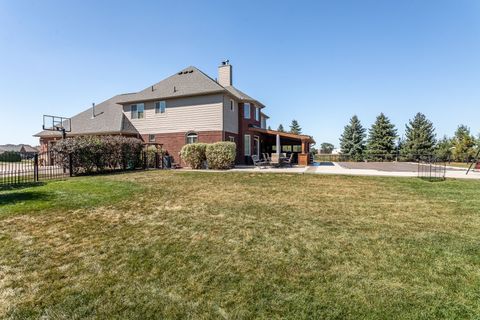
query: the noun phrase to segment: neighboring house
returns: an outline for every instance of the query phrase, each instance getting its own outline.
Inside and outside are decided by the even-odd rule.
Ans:
[[[263,111],[266,106],[233,86],[232,66],[226,60],[218,69],[218,80],[213,79],[195,67],[191,66],[139,92],[119,95],[103,102],[71,118],[71,130],[66,136],[93,135],[121,135],[141,138],[145,143],[158,144],[178,161],[179,153],[184,144],[202,142],[231,141],[237,143],[237,163],[250,163],[251,155],[276,152],[277,135],[281,142],[281,151],[288,153],[292,152],[298,154],[299,163],[308,164],[310,143],[314,143],[312,137],[267,130],[267,116]],[[61,139],[61,133],[52,131],[43,131],[35,135],[40,138],[41,150],[46,152],[56,140]]]
[[[29,145],[25,144],[14,145],[12,144],[7,144],[5,145],[0,145],[0,154],[4,153],[5,152],[14,152],[19,153],[22,157],[27,158],[33,157],[34,155],[38,153],[38,149]]]

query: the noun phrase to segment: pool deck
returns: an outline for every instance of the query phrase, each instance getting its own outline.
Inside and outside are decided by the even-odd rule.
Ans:
[[[238,166],[228,171],[233,172],[244,172],[267,173],[281,173],[304,174],[348,175],[361,176],[405,177],[418,177],[418,163],[379,163],[375,162],[363,163],[332,163],[329,165],[318,165],[305,167],[295,166],[291,168],[270,168],[272,167],[261,168],[250,166]],[[446,171],[446,178],[461,179],[480,179],[480,171],[472,171],[466,176],[466,169],[462,169],[457,167],[451,167],[447,166]]]

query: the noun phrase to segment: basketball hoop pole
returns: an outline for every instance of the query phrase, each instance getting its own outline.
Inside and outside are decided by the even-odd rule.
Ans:
[[[477,164],[479,160],[480,156],[480,148],[476,155],[474,159],[468,169],[466,175],[468,175],[471,170],[472,170],[473,166]]]

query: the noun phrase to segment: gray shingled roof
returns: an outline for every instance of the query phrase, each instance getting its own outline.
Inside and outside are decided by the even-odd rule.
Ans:
[[[96,106],[96,116],[92,119],[92,109],[90,108],[78,114],[71,118],[71,131],[66,135],[107,134],[117,133],[128,134],[138,134],[138,132],[129,120],[123,114],[121,104],[153,100],[165,99],[186,96],[191,96],[218,93],[226,93],[231,95],[236,98],[241,102],[251,102],[261,107],[265,106],[261,103],[232,86],[224,87],[219,84],[213,79],[195,67],[191,66],[139,92],[127,94],[118,95],[101,103]],[[33,135],[37,137],[59,137],[62,133],[55,131],[50,131],[46,130]]]
[[[13,145],[15,144],[7,144],[5,145],[0,145],[0,153],[1,153],[9,151],[17,152],[21,152],[22,148],[22,146],[26,153],[27,152],[34,153],[39,151],[35,148],[29,145],[25,144]]]
[[[95,106],[95,118],[92,117],[92,107],[78,114],[71,118],[71,131],[66,134],[68,135],[107,134],[138,134],[138,132],[130,121],[124,115],[121,104],[116,103],[132,94],[125,94],[115,96]],[[37,137],[56,137],[61,135],[61,133],[56,131],[50,131],[46,130],[36,134]]]
[[[261,107],[265,107],[264,105],[255,99],[249,96],[243,92],[233,86],[228,86],[224,88],[231,94],[238,99],[243,102],[251,102]]]
[[[143,101],[163,99],[185,96],[189,96],[207,94],[220,92],[224,92],[226,90],[214,80],[204,73],[195,67],[191,66],[137,93],[129,95],[119,103],[129,103]]]
[[[232,86],[224,87],[219,84],[213,79],[194,66],[191,66],[137,93],[129,95],[124,99],[118,102],[123,104],[143,101],[165,99],[183,96],[189,96],[214,93],[229,93],[240,101],[243,102],[251,102],[264,108],[264,105],[236,88]]]

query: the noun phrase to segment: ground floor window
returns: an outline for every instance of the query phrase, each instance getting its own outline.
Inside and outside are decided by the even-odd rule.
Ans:
[[[293,148],[293,152],[302,152],[302,146],[300,145],[294,145]]]
[[[251,136],[247,134],[245,135],[244,136],[244,155],[246,156],[250,156],[251,154]]]
[[[198,134],[196,133],[188,133],[186,137],[186,143],[188,144],[197,143],[198,141]]]
[[[154,134],[150,134],[148,139],[150,143],[151,142],[155,142],[155,135]]]
[[[283,145],[282,148],[282,152],[292,152],[292,146],[290,145]]]

